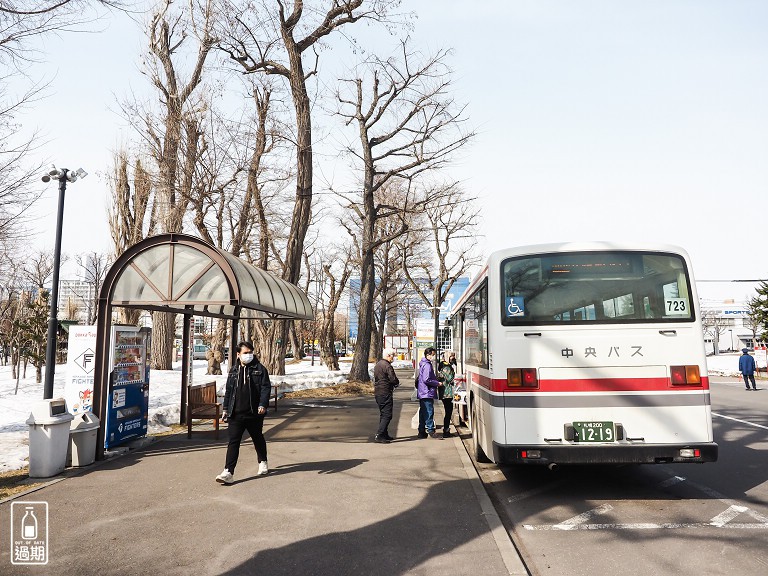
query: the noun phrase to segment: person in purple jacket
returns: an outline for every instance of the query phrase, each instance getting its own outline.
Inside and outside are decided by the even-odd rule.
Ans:
[[[434,412],[434,400],[437,396],[437,390],[439,383],[432,364],[436,356],[436,351],[434,347],[430,347],[425,350],[424,355],[419,364],[417,391],[417,397],[420,402],[418,436],[420,438],[437,438],[435,433]]]

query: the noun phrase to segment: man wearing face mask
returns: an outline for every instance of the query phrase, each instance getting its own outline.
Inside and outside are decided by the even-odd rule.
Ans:
[[[225,468],[215,479],[218,483],[231,484],[239,455],[240,446],[243,434],[247,429],[255,446],[259,463],[258,475],[268,474],[267,451],[266,442],[262,430],[271,390],[271,385],[267,371],[254,357],[253,352],[254,348],[252,342],[244,341],[237,345],[237,360],[228,376],[223,406],[223,420],[228,422],[228,443]]]

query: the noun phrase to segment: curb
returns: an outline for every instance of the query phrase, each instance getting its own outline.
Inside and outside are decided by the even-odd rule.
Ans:
[[[507,531],[504,527],[490,499],[470,458],[463,441],[457,431],[457,435],[454,439],[454,445],[458,453],[465,471],[482,511],[509,575],[516,576],[530,576],[519,552]]]

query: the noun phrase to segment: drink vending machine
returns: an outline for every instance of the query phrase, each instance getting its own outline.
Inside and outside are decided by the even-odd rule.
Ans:
[[[151,328],[139,328],[135,326],[112,326],[110,362],[110,377],[105,430],[105,448],[109,449],[147,434],[148,422],[151,334]]]

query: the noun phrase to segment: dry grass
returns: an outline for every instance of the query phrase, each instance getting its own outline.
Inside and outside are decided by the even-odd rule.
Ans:
[[[45,481],[38,482],[30,481],[28,473],[28,467],[23,469],[0,473],[0,500],[2,500],[28,490],[45,483]]]
[[[284,398],[309,398],[332,397],[371,395],[374,393],[372,382],[353,382],[342,383],[338,385],[292,392],[286,393]]]

